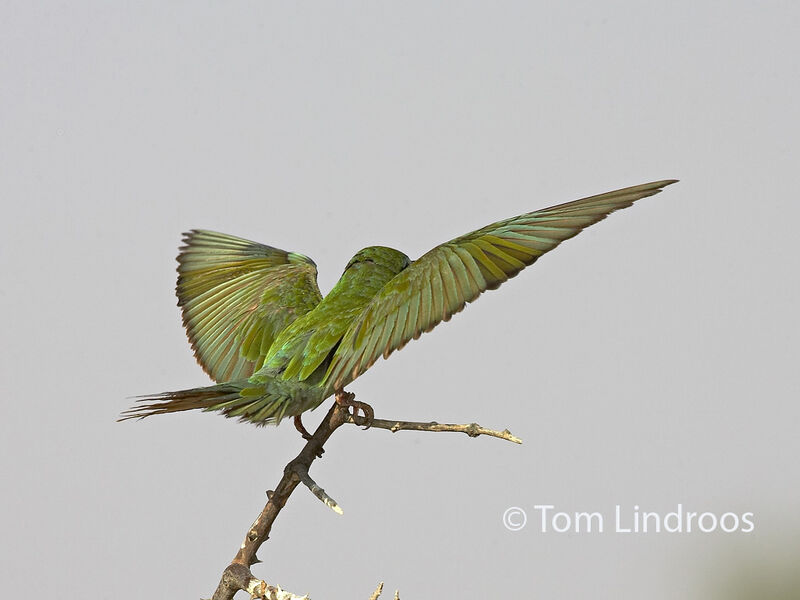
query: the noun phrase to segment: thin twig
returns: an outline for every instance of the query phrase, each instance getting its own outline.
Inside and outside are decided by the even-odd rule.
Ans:
[[[485,428],[476,423],[464,424],[441,424],[435,421],[427,422],[420,422],[389,420],[375,418],[371,421],[370,428],[386,429],[392,432],[405,431],[450,432],[457,432],[464,433],[471,437],[476,437],[483,435],[493,437],[520,444],[522,440],[513,435],[508,429],[500,431]],[[366,424],[363,416],[354,417],[348,414],[346,418],[347,423],[362,426]]]
[[[342,510],[334,499],[329,496],[310,476],[306,468],[302,465],[296,465],[295,471],[303,484],[307,486],[311,492],[327,506],[339,515],[343,514]]]

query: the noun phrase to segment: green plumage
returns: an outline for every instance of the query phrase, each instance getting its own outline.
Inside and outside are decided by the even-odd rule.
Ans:
[[[186,235],[179,256],[177,293],[187,334],[199,363],[219,385],[148,396],[121,416],[125,419],[193,409],[211,410],[258,424],[279,423],[282,418],[310,410],[363,374],[380,356],[385,357],[459,311],[485,291],[496,288],[562,242],[613,212],[660,191],[674,180],[666,180],[618,190],[510,218],[441,244],[412,263],[404,253],[385,247],[364,248],[351,259],[336,286],[323,298],[318,288],[316,265],[307,257],[227,235],[196,229]]]

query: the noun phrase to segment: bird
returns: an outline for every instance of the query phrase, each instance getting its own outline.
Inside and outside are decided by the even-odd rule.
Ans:
[[[414,261],[399,250],[381,246],[364,247],[351,258],[335,286],[323,297],[317,284],[317,265],[309,257],[226,234],[196,228],[184,234],[178,257],[176,293],[185,329],[197,361],[216,385],[142,396],[135,406],[121,413],[119,421],[195,409],[216,412],[258,425],[277,424],[289,416],[305,439],[310,439],[300,416],[332,396],[356,415],[362,411],[367,427],[375,414],[372,407],[344,389],[374,364],[451,317],[488,290],[495,289],[562,243],[615,211],[658,193],[678,180],[660,180],[592,196],[499,221],[438,245]]]

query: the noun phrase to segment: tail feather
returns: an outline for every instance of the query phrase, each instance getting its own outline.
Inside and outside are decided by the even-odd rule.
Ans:
[[[138,404],[121,413],[119,421],[144,418],[149,416],[197,409],[205,411],[219,411],[227,417],[237,417],[242,421],[247,421],[262,425],[274,422],[277,425],[293,404],[291,397],[270,393],[263,387],[256,387],[244,381],[220,384],[212,386],[143,396],[137,399]]]

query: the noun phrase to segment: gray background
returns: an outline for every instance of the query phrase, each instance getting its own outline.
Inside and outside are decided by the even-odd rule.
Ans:
[[[179,233],[195,226],[217,229],[310,255],[318,262],[322,291],[328,291],[355,250],[374,243],[398,247],[414,258],[442,241],[505,217],[614,188],[673,176],[682,182],[596,226],[361,378],[351,389],[383,417],[480,423],[514,431],[524,445],[456,436],[342,429],[311,473],[345,508],[340,518],[302,489],[293,497],[263,548],[256,574],[313,598],[367,598],[379,579],[406,598],[529,596],[541,598],[761,598],[768,590],[796,598],[798,548],[798,255],[794,228],[798,216],[800,8],[789,2],[384,3],[33,3],[4,1],[0,7],[0,114],[2,447],[1,568],[7,598],[55,590],[64,598],[206,598],[301,440],[290,424],[262,430],[200,412],[115,424],[132,395],[207,384],[185,341],[173,293]],[[531,525],[513,534],[500,521],[506,507],[543,504],[612,514],[615,503],[659,511],[755,512],[752,534],[543,534]]]

